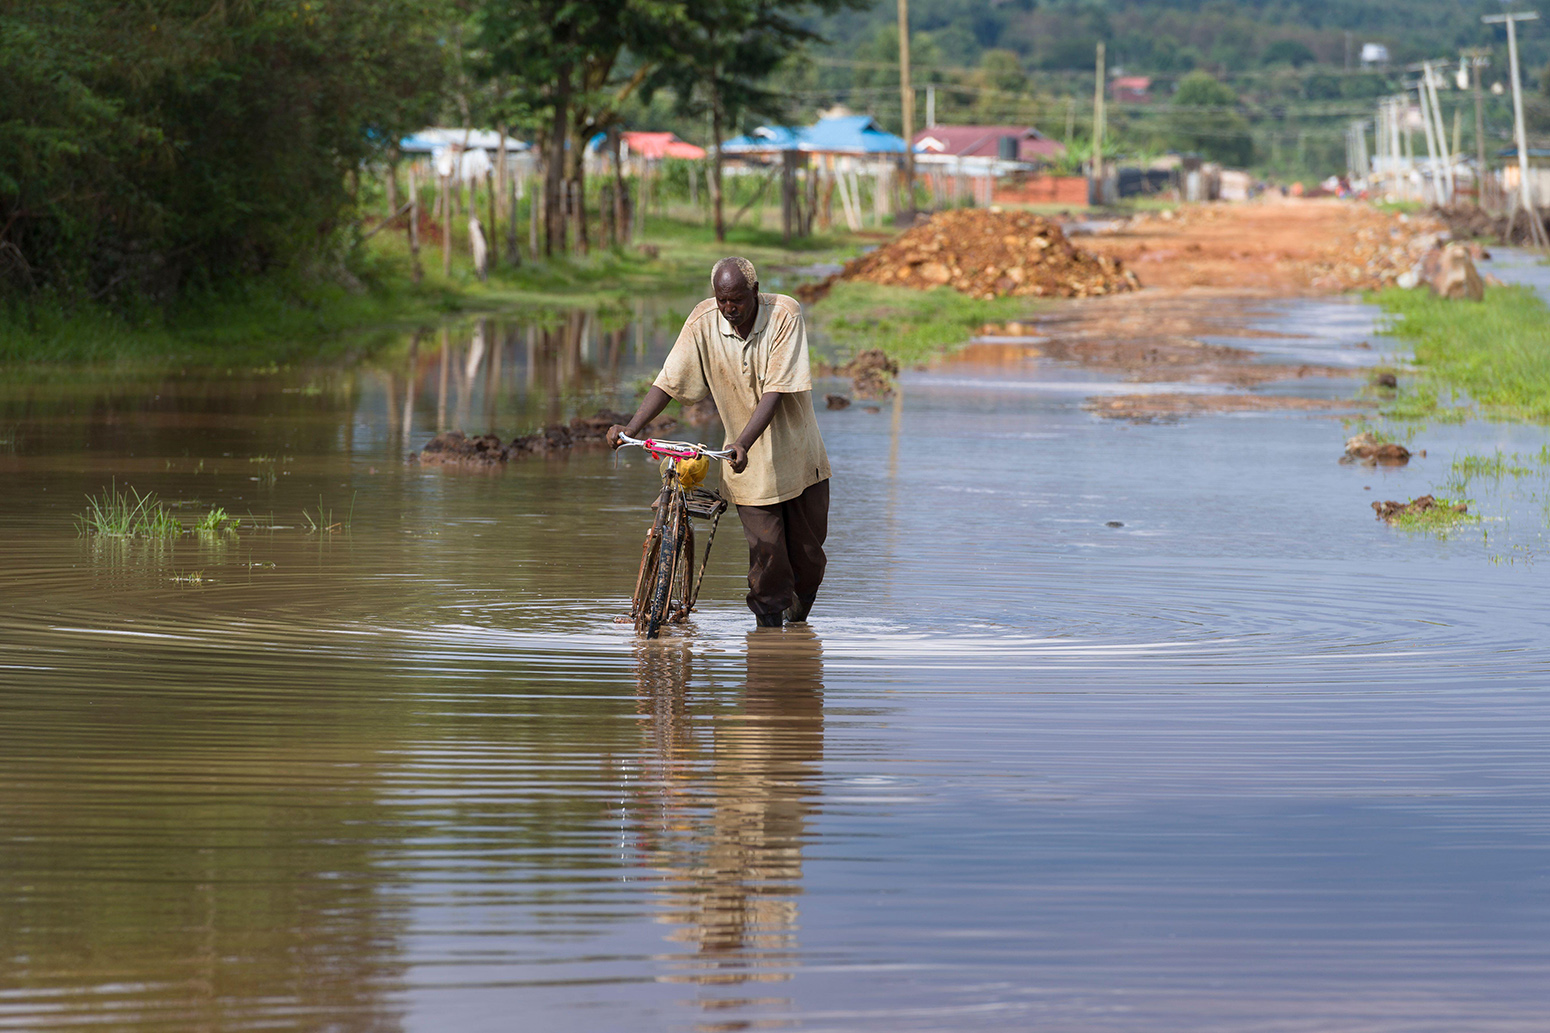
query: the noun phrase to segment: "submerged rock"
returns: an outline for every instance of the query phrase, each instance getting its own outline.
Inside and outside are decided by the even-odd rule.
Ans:
[[[1370,432],[1362,432],[1348,439],[1345,444],[1345,454],[1341,459],[1341,463],[1350,463],[1361,462],[1367,465],[1406,465],[1411,457],[1411,453],[1405,446],[1395,442],[1379,442]]]
[[[1431,495],[1425,495],[1404,503],[1392,500],[1370,503],[1378,518],[1391,523],[1402,516],[1417,515],[1436,509],[1446,509],[1458,514],[1467,514],[1467,504],[1462,502],[1454,504],[1441,503]]]

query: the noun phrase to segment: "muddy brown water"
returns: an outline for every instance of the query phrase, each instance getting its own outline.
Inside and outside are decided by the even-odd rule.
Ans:
[[[1338,466],[1342,426],[1325,415],[1251,412],[1140,426],[1089,416],[1084,399],[1137,387],[1023,352],[905,374],[903,394],[880,409],[818,412],[835,470],[830,576],[810,627],[755,634],[740,599],[744,560],[735,520],[722,525],[700,611],[680,635],[647,644],[610,619],[626,608],[655,474],[641,457],[581,453],[485,473],[419,469],[402,458],[442,424],[509,435],[624,393],[659,361],[673,333],[662,321],[611,327],[580,318],[566,333],[500,321],[407,340],[356,367],[263,373],[12,377],[0,394],[0,1028],[19,1030],[1054,1030],[1107,1031],[1540,1030],[1550,1009],[1550,759],[1543,568],[1506,561],[1478,531],[1448,540],[1409,537],[1373,521],[1367,502],[1427,491],[1445,458],[1391,471]],[[1351,302],[1267,303],[1251,346],[1273,361],[1366,364],[1374,311]],[[187,522],[216,504],[244,519],[237,534],[160,543],[78,538],[83,496],[115,480],[174,502]],[[1543,429],[1475,424],[1429,431],[1431,449],[1541,446]],[[302,513],[323,508],[348,528],[317,534]],[[1346,380],[1276,386],[1315,396],[1352,388]]]

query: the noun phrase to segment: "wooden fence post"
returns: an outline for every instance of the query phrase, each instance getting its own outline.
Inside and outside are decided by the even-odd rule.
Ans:
[[[418,194],[415,165],[412,160],[408,168],[409,210],[408,240],[411,258],[411,274],[413,283],[419,284],[423,277],[419,253],[419,217]]]

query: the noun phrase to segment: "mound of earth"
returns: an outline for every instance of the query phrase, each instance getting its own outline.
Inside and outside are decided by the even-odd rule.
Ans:
[[[552,424],[535,433],[514,438],[509,443],[492,434],[469,437],[460,431],[448,431],[437,435],[412,458],[424,465],[492,466],[526,456],[549,455],[576,447],[605,445],[608,428],[615,424],[628,424],[630,415],[601,409],[592,417],[576,417],[568,424]],[[670,434],[681,425],[673,417],[661,416],[646,428],[654,435]]]
[[[893,395],[895,377],[899,372],[899,363],[880,349],[867,349],[843,365],[836,366],[820,361],[813,363],[812,373],[816,376],[847,376],[851,378],[855,395],[861,399],[886,399]],[[843,408],[850,403],[847,399],[843,405],[835,405],[831,399],[840,396],[829,396],[829,408]]]
[[[1346,440],[1345,453],[1340,462],[1348,464],[1358,462],[1362,462],[1368,465],[1406,465],[1411,457],[1411,453],[1404,445],[1394,442],[1381,442],[1369,432],[1362,432]]]
[[[1446,509],[1458,514],[1467,514],[1467,504],[1462,502],[1458,503],[1450,503],[1445,500],[1440,501],[1428,494],[1404,503],[1392,500],[1370,503],[1378,519],[1391,523],[1404,515],[1418,515],[1436,509]]]
[[[856,280],[922,289],[946,286],[982,300],[1003,296],[1091,297],[1136,289],[1140,282],[1115,259],[1073,246],[1056,223],[1031,213],[998,211],[991,209],[965,209],[939,213],[879,248],[848,263],[840,273],[799,293],[803,301],[814,301],[825,295],[835,280]]]

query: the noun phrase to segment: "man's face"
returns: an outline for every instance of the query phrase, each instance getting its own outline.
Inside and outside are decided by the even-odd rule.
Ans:
[[[740,274],[724,274],[718,277],[714,285],[714,296],[721,315],[734,327],[742,328],[751,322],[757,310],[757,284],[749,287]]]

